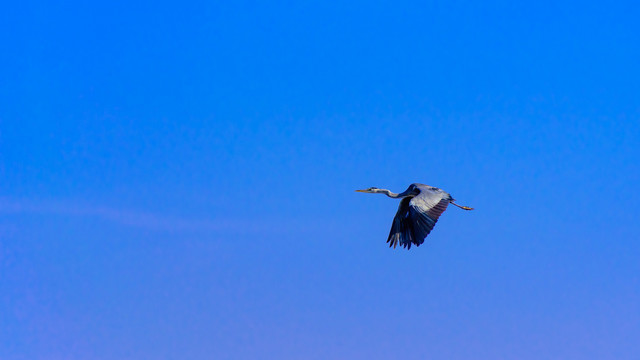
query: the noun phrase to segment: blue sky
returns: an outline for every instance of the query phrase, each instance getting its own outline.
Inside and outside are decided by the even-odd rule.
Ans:
[[[640,129],[639,6],[634,3],[571,3],[355,2],[348,3],[223,2],[51,3],[34,1],[8,5],[1,16],[0,35],[5,49],[0,65],[0,359],[500,359],[636,359],[640,354],[640,248],[639,237]],[[413,181],[441,187],[475,211],[447,210],[423,246],[408,251],[387,249],[385,242],[398,201],[352,191],[372,185],[402,192]]]

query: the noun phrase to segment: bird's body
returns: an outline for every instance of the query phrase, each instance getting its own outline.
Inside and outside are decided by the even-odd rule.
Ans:
[[[446,210],[448,205],[452,204],[465,210],[472,210],[472,208],[455,204],[454,200],[450,194],[441,189],[423,184],[415,183],[410,185],[406,191],[399,194],[393,193],[385,189],[372,188],[355,191],[370,193],[382,193],[392,198],[402,198],[392,225],[387,241],[390,247],[396,247],[398,244],[408,249],[413,244],[417,246],[421,245],[426,237],[432,230],[441,214]]]

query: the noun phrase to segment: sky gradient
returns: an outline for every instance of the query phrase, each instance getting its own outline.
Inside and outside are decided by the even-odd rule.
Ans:
[[[0,62],[0,359],[638,359],[640,355],[640,72],[640,6],[631,1],[604,5],[595,2],[515,4],[508,2],[352,2],[348,4],[268,2],[224,2],[53,3],[30,1],[9,4],[0,16],[0,34],[5,50]],[[399,201],[352,191],[373,186],[401,192],[413,181],[444,188],[462,204],[477,208],[470,213],[450,206],[422,246],[392,250],[384,244]]]

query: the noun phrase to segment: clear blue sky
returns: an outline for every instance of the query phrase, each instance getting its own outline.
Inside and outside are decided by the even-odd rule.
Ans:
[[[601,3],[419,2],[290,3],[286,2],[68,2],[61,4],[30,1],[6,4],[0,18],[3,52],[0,62],[0,359],[636,359],[640,358],[640,27],[640,6],[634,2]],[[375,186],[402,192],[413,181],[441,187],[475,212],[449,208],[423,246],[406,250],[388,250],[385,242],[398,202],[383,196],[356,194],[353,189]]]

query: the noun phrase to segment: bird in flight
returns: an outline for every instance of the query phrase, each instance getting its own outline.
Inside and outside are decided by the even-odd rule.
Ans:
[[[380,193],[392,198],[402,198],[397,212],[393,220],[392,226],[387,241],[390,247],[396,247],[398,244],[408,249],[414,244],[418,246],[425,242],[424,240],[434,227],[440,216],[446,209],[449,203],[465,210],[473,210],[473,208],[456,204],[454,199],[450,194],[439,188],[417,183],[412,183],[407,190],[399,194],[383,189],[372,187],[361,190],[356,190],[356,192],[370,193]]]

